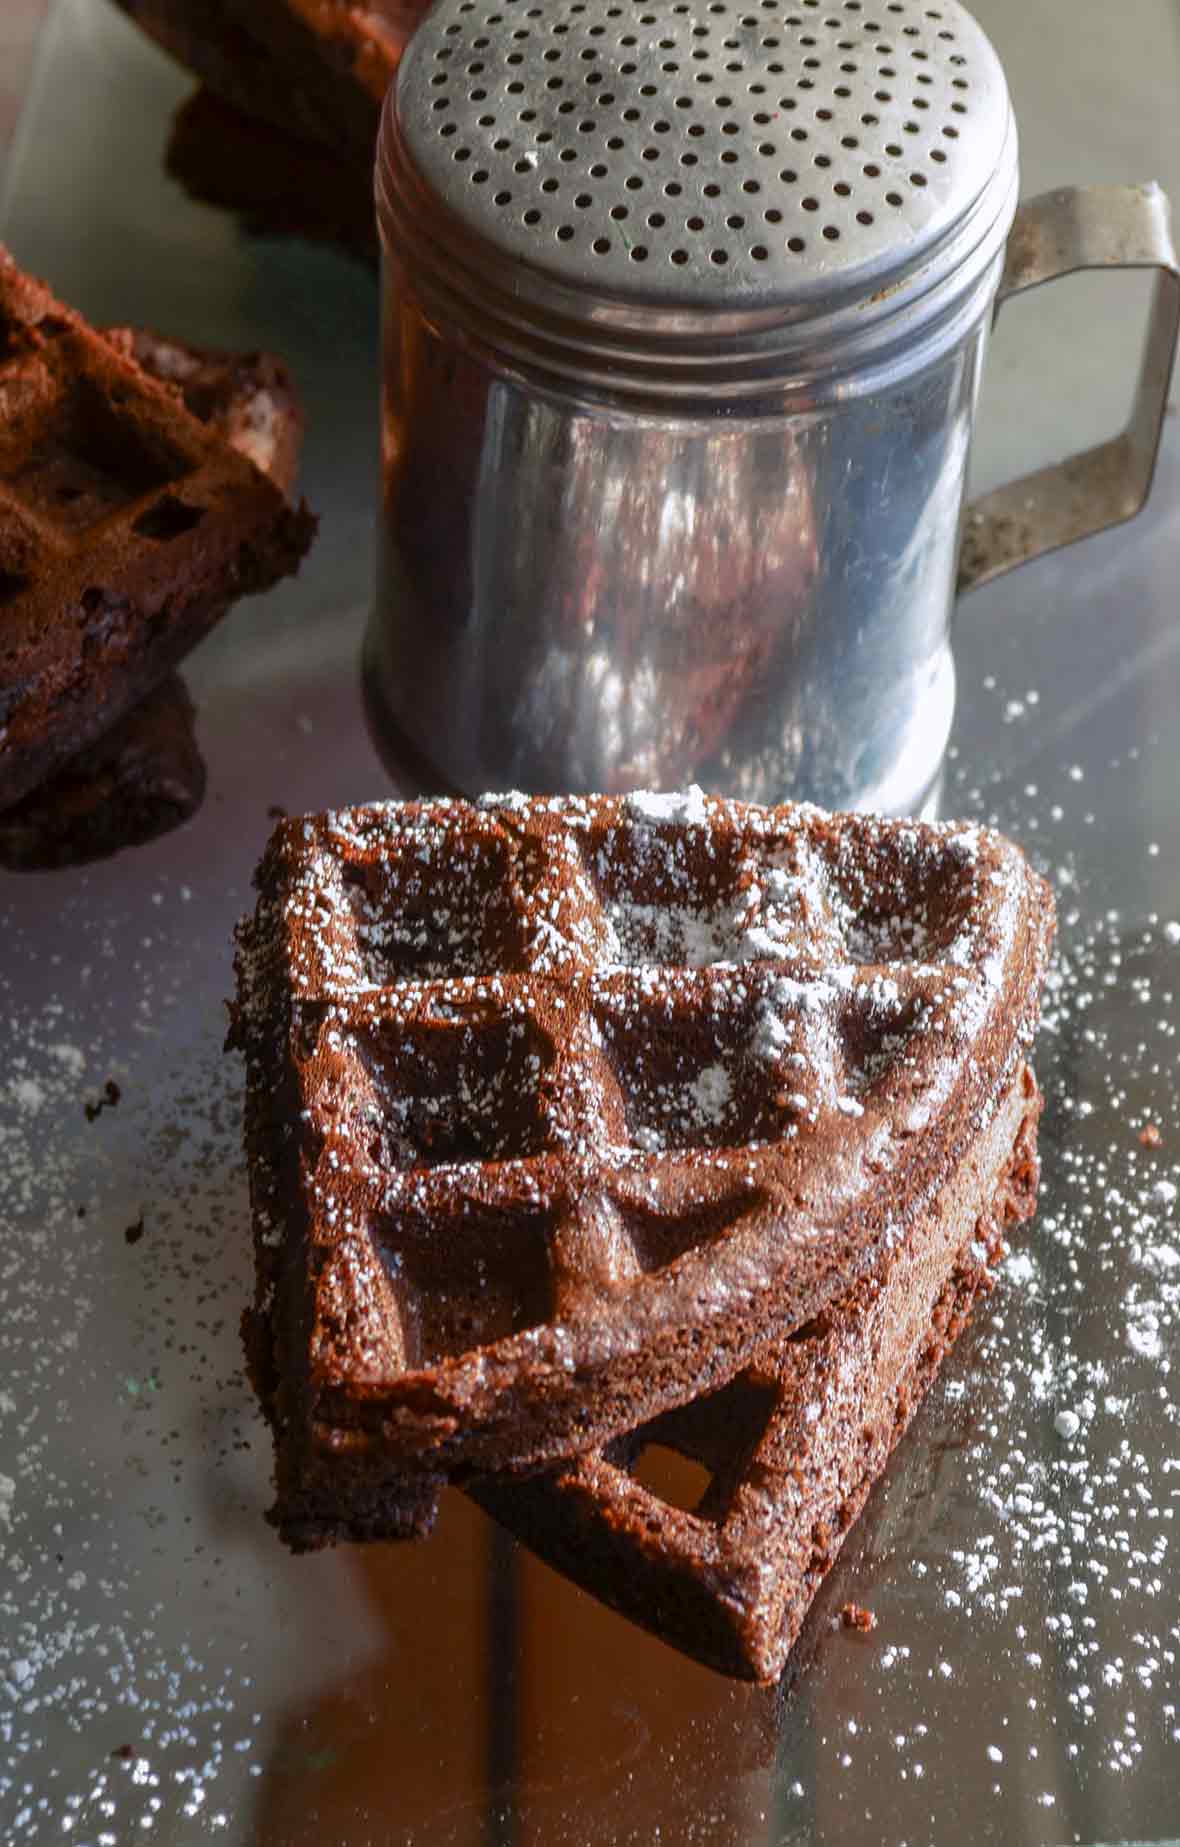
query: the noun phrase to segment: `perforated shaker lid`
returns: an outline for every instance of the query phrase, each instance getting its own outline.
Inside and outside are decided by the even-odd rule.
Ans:
[[[925,263],[992,190],[1014,193],[1014,133],[1004,73],[980,26],[953,0],[593,0],[438,0],[403,59],[395,100],[397,136],[423,197],[438,204],[431,234],[455,237],[519,267],[524,289],[543,278],[583,295],[682,309],[826,304],[890,287]]]

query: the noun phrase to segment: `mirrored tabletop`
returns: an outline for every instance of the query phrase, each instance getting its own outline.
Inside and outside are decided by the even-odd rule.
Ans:
[[[944,812],[997,823],[1021,842],[1057,891],[1061,933],[1036,1060],[1045,1097],[1042,1203],[890,1464],[819,1596],[782,1686],[767,1691],[723,1680],[627,1624],[541,1565],[454,1493],[430,1542],[289,1556],[267,1525],[271,1445],[242,1371],[238,1324],[252,1284],[239,1062],[223,1055],[233,930],[276,810],[293,813],[398,793],[368,741],[357,664],[373,573],[377,280],[363,264],[321,247],[245,236],[230,216],[188,200],[161,166],[171,116],[191,83],[105,0],[55,0],[41,28],[4,170],[3,234],[20,261],[98,323],[138,323],[200,343],[279,351],[292,365],[308,416],[302,484],[323,525],[299,578],[233,610],[186,664],[210,786],[202,811],[178,833],[84,869],[0,876],[0,1838],[16,1847],[222,1841],[237,1847],[644,1844],[1161,1842],[1180,1828],[1180,1068],[1180,620],[1180,416],[1168,416],[1152,503],[1137,521],[1017,572],[964,600],[957,616],[958,716],[945,778]],[[1116,9],[1090,0],[979,0],[1015,93],[1025,195],[1067,183],[1159,181],[1180,201],[1180,15],[1169,0]],[[1111,431],[1125,417],[1145,296],[1134,278],[1085,279],[1007,309],[994,337],[975,455],[981,488]],[[850,1598],[877,1617],[868,1635],[833,1621]]]

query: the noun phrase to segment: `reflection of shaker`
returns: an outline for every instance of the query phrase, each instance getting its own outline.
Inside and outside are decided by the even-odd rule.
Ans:
[[[792,464],[788,430],[753,434],[726,426],[655,424],[569,412],[505,397],[497,442],[486,447],[477,535],[491,535],[486,552],[477,541],[476,560],[495,558],[499,531],[511,532],[506,599],[518,599],[511,640],[489,628],[473,635],[464,675],[472,707],[480,710],[479,750],[504,766],[507,781],[617,789],[668,785],[685,761],[706,761],[727,737],[735,714],[763,671],[784,621],[805,595],[815,560],[806,482]],[[516,460],[529,477],[529,525],[512,516],[520,484]],[[762,508],[757,497],[758,476],[781,484],[772,509]],[[560,546],[537,544],[537,531],[569,536]],[[546,612],[541,626],[528,618],[533,609]],[[521,441],[514,441],[512,419],[521,421]]]
[[[937,776],[954,711],[949,627],[970,427],[1016,194],[1016,136],[1001,68],[977,24],[952,0],[934,8],[893,0],[879,18],[859,0],[698,9],[652,0],[641,15],[607,0],[440,0],[409,48],[383,120],[376,187],[385,260],[382,575],[365,657],[370,713],[396,756],[407,746],[450,786],[587,789],[690,782],[759,800],[795,794],[847,806],[918,807]],[[1008,256],[1008,288],[1087,262],[1168,262],[1166,216],[1158,194],[1070,194],[1026,209]],[[1161,287],[1126,481],[1068,510],[1054,505],[1023,554],[1129,513],[1146,488],[1175,327],[1174,277]],[[1077,463],[1005,492],[1064,493]]]

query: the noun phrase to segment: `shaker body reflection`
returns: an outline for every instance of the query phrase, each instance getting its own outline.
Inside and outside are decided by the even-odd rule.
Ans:
[[[376,727],[396,755],[409,751],[458,790],[609,791],[699,783],[720,794],[905,811],[921,807],[938,775],[955,704],[949,621],[970,425],[984,341],[984,322],[925,371],[887,390],[806,412],[768,395],[705,414],[617,401],[526,377],[441,334],[418,308],[411,285],[389,262],[385,288],[380,580],[367,651],[367,685]]]

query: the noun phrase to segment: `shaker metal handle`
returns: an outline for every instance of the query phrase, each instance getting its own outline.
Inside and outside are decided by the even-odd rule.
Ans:
[[[958,578],[960,592],[980,586],[1010,568],[1132,517],[1146,503],[1155,467],[1180,322],[1180,269],[1172,240],[1167,197],[1156,183],[1143,186],[1071,188],[1042,194],[1018,209],[1007,245],[1006,260],[996,300],[996,312],[1011,295],[1078,270],[1105,268],[1154,268],[1158,272],[1131,418],[1125,430],[1114,438],[990,492],[969,505],[965,514]]]

